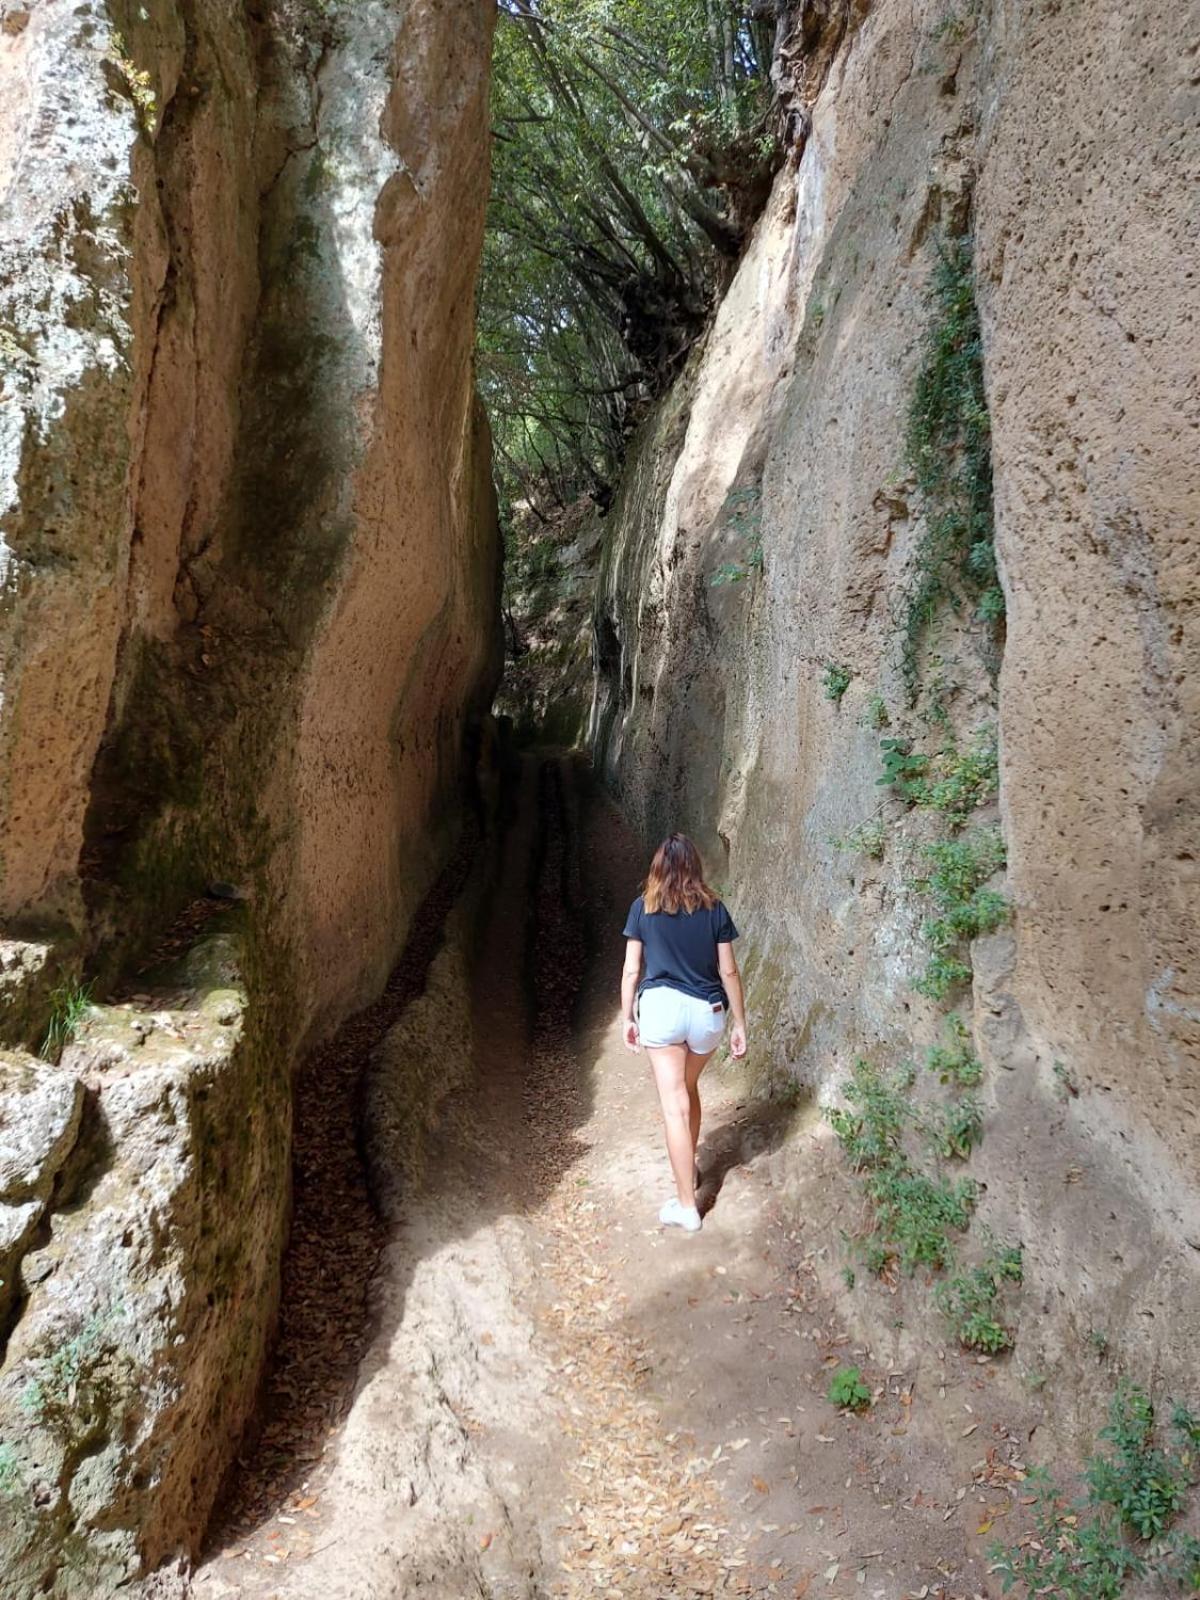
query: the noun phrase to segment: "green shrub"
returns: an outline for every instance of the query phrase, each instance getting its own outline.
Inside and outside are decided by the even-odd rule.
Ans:
[[[835,704],[839,705],[852,679],[853,674],[850,667],[830,662],[826,666],[822,681],[825,698]]]
[[[907,1091],[911,1088],[914,1076],[909,1068],[885,1076],[871,1063],[861,1057],[855,1063],[844,1092],[854,1111],[829,1108],[827,1117],[849,1160],[856,1169],[885,1166],[900,1158],[903,1133],[914,1115]]]
[[[972,978],[972,968],[960,960],[936,954],[928,963],[922,975],[912,983],[914,990],[929,999],[938,1003],[945,1001],[956,990]]]
[[[1109,1423],[1100,1431],[1099,1438],[1112,1446],[1111,1453],[1090,1458],[1084,1473],[1091,1504],[1112,1506],[1125,1526],[1145,1541],[1164,1532],[1184,1504],[1191,1481],[1190,1467],[1179,1455],[1169,1455],[1154,1443],[1154,1409],[1147,1395],[1140,1388],[1122,1383],[1111,1402]]]
[[[976,1198],[976,1186],[965,1177],[954,1183],[915,1170],[904,1147],[904,1133],[917,1119],[909,1093],[916,1074],[910,1066],[885,1075],[869,1061],[857,1060],[844,1093],[853,1110],[830,1109],[825,1113],[852,1166],[863,1175],[864,1187],[872,1207],[874,1230],[863,1242],[865,1264],[878,1275],[894,1260],[907,1273],[922,1265],[939,1268],[950,1258],[949,1231],[967,1228]]]
[[[157,101],[150,72],[139,68],[129,55],[122,34],[115,31],[110,36],[110,50],[108,58],[115,66],[124,86],[127,95],[134,107],[138,123],[148,135],[153,135],[157,122]]]
[[[982,1139],[983,1119],[982,1108],[977,1096],[965,1094],[948,1104],[939,1106],[927,1115],[923,1124],[923,1131],[930,1148],[943,1159],[967,1160],[972,1150]]]
[[[926,1057],[926,1068],[936,1074],[942,1084],[953,1084],[960,1088],[970,1088],[978,1085],[982,1077],[982,1064],[972,1048],[969,1031],[960,1017],[952,1016],[947,1019],[948,1044],[931,1046]]]
[[[871,1390],[863,1381],[860,1369],[856,1366],[840,1367],[834,1374],[828,1388],[828,1398],[832,1404],[839,1408],[858,1411],[868,1408],[871,1403]]]
[[[725,561],[710,575],[710,586],[719,587],[744,581],[748,577],[762,570],[764,561],[761,531],[762,525],[761,486],[756,485],[744,485],[730,491],[726,498],[726,506],[728,510],[727,529],[741,540],[743,552],[742,561]]]
[[[951,1256],[949,1231],[966,1231],[977,1198],[977,1187],[971,1179],[961,1178],[953,1183],[943,1178],[932,1178],[906,1165],[867,1175],[866,1189],[873,1203],[878,1237],[876,1243],[886,1249],[888,1259],[895,1259],[903,1271],[910,1273],[922,1265],[936,1269],[946,1265]]]
[[[926,774],[929,766],[930,757],[912,751],[911,741],[903,739],[885,738],[880,743],[883,772],[876,785],[890,787],[895,794],[911,804],[919,804],[927,792]]]
[[[997,830],[977,830],[963,838],[926,845],[923,852],[932,869],[918,887],[926,888],[932,895],[940,908],[947,911],[965,902],[996,872],[1006,865],[1006,851],[1002,837]]]
[[[1194,1436],[1186,1424],[1193,1420],[1186,1408],[1177,1407],[1172,1419],[1176,1448],[1169,1451],[1156,1442],[1154,1410],[1145,1392],[1133,1385],[1122,1384],[1111,1402],[1109,1422],[1099,1436],[1111,1449],[1088,1458],[1083,1475],[1086,1496],[1069,1504],[1051,1474],[1041,1467],[1030,1470],[1026,1485],[1033,1491],[1037,1537],[1010,1549],[997,1545],[988,1553],[1006,1591],[1023,1582],[1029,1594],[1064,1596],[1068,1600],[1119,1600],[1131,1582],[1154,1578],[1193,1592],[1200,1590],[1200,1538],[1169,1527],[1184,1507],[1195,1481]]]
[[[996,891],[980,889],[974,892],[968,900],[951,906],[943,917],[930,920],[923,925],[922,934],[925,940],[936,953],[943,953],[1001,926],[1008,916],[1010,909],[1008,901]]]
[[[890,720],[885,701],[882,696],[874,692],[868,699],[859,723],[862,727],[878,731],[888,727]]]
[[[918,803],[943,813],[956,826],[963,825],[971,812],[995,796],[999,785],[998,751],[994,729],[986,729],[979,734],[973,747],[965,751],[960,750],[952,743],[945,747],[933,763],[933,773]]]
[[[876,783],[888,787],[908,804],[943,813],[956,828],[964,825],[971,812],[995,796],[999,781],[998,754],[994,730],[984,729],[977,737],[974,745],[963,752],[952,740],[934,757],[913,750],[910,739],[887,738],[880,741],[883,773]]]
[[[954,1275],[937,1290],[936,1297],[939,1307],[949,1320],[959,1341],[965,1348],[995,1354],[1011,1347],[1013,1340],[1012,1330],[999,1320],[1000,1299],[1004,1282],[1022,1283],[1023,1274],[1021,1246],[1010,1246],[990,1256],[981,1264]]]
[[[934,953],[922,976],[912,985],[919,993],[940,1002],[971,977],[971,969],[958,952],[973,939],[998,927],[1010,916],[1010,904],[1000,893],[983,887],[987,879],[1004,865],[1006,850],[997,830],[978,830],[966,837],[927,845],[922,852],[931,868],[926,878],[914,881],[912,888],[930,894],[941,914],[923,924],[922,935]]]
[[[886,827],[881,818],[872,818],[860,824],[849,833],[843,836],[835,837],[831,842],[836,850],[863,854],[874,860],[882,860],[885,852],[887,835]]]

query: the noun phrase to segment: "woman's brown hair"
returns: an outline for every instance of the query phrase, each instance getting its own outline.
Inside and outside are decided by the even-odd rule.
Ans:
[[[693,912],[701,908],[709,909],[717,903],[717,896],[704,880],[700,855],[692,841],[684,835],[674,832],[659,847],[654,856],[643,891],[644,906],[646,913],[683,911]]]

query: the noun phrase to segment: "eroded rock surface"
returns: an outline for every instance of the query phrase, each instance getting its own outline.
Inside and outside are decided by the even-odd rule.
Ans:
[[[6,405],[0,423],[0,630],[5,658],[0,736],[0,909],[6,1038],[37,1045],[55,1005],[74,1005],[82,972],[100,995],[149,991],[151,1000],[93,1012],[59,1068],[33,1063],[37,1096],[82,1083],[83,1111],[71,1156],[28,1198],[4,1195],[5,1263],[22,1257],[4,1320],[13,1322],[0,1374],[6,1456],[0,1592],[98,1595],[195,1546],[251,1403],[274,1310],[287,1209],[290,1073],[300,1047],[377,993],[451,841],[499,662],[498,553],[487,434],[471,379],[472,297],[486,195],[489,8],[428,0],[347,6],[97,5],[34,0],[0,32],[0,311]],[[174,983],[194,998],[175,1004],[137,971],[161,936],[173,953],[209,919],[211,889],[245,907],[238,954],[211,946]]]
[[[19,1052],[0,1052],[0,1329],[6,1328],[16,1290],[15,1280],[22,1257],[47,1209],[55,1178],[75,1143],[83,1101],[83,1088],[73,1071],[52,1069],[35,1058]]]
[[[56,1069],[29,1058],[9,1058],[5,1108],[20,1116],[18,1139],[4,1139],[4,1197],[36,1196],[38,1234],[27,1234],[13,1289],[19,1301],[0,1377],[0,1436],[6,1441],[5,1522],[0,1538],[0,1569],[12,1595],[35,1592],[31,1573],[49,1577],[52,1593],[83,1597],[111,1591],[198,1536],[225,1469],[228,1444],[245,1423],[270,1327],[282,1223],[275,1195],[286,1138],[285,1104],[278,1095],[255,1100],[252,1088],[269,1082],[261,1043],[243,1028],[244,997],[237,987],[207,985],[148,996],[140,1003],[92,1008]],[[196,978],[196,962],[176,974],[180,985]]]
[[[1197,425],[1194,225],[1187,175],[1197,156],[1180,14],[1167,5],[1075,8],[1071,26],[1005,1],[987,8],[876,3],[837,17],[807,7],[810,60],[797,31],[792,54],[808,90],[811,132],[785,172],[705,344],[637,439],[608,528],[596,624],[598,679],[592,731],[598,757],[649,842],[678,826],[695,833],[745,932],[756,1049],[763,1072],[836,1097],[855,1057],[919,1062],[958,1014],[984,1061],[985,1138],[970,1168],[986,1184],[979,1219],[1026,1244],[1026,1286],[1017,1357],[1027,1371],[1063,1373],[1057,1421],[1087,1436],[1112,1374],[1086,1355],[1119,1350],[1131,1373],[1185,1387],[1200,1326],[1194,878],[1200,823],[1185,751],[1195,748]],[[949,607],[919,639],[920,698],[913,708],[903,654],[928,518],[907,434],[914,387],[937,309],[929,294],[940,252],[972,251],[994,472],[995,545],[1007,607],[1006,631]],[[912,989],[929,962],[925,846],[1000,825],[1008,842],[1009,872],[990,881],[1013,908],[998,933],[961,950],[973,980],[932,1001]],[[940,750],[986,748],[998,736],[1001,789],[959,825],[880,786],[884,738],[937,762]]]

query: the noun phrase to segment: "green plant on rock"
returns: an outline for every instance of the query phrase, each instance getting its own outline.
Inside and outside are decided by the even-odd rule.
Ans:
[[[5,1442],[0,1442],[0,1497],[9,1497],[18,1493],[22,1486],[22,1476],[16,1455],[11,1445]]]
[[[730,490],[726,495],[725,506],[729,512],[728,527],[746,539],[753,540],[760,536],[762,521],[762,489],[760,483],[742,484]]]
[[[904,1133],[917,1119],[909,1093],[916,1075],[910,1066],[886,1075],[862,1058],[856,1062],[844,1093],[852,1109],[829,1108],[826,1115],[852,1166],[862,1175],[864,1188],[872,1207],[874,1227],[862,1244],[867,1268],[878,1275],[894,1260],[907,1273],[922,1265],[939,1269],[951,1256],[949,1233],[967,1228],[976,1198],[976,1186],[966,1177],[953,1182],[928,1176],[913,1166],[904,1147]]]
[[[996,583],[984,590],[979,598],[975,613],[978,620],[990,626],[1002,621],[1006,613],[1006,601],[1002,590]]]
[[[1030,1594],[1061,1595],[1068,1600],[1120,1600],[1131,1582],[1156,1578],[1192,1592],[1200,1591],[1200,1538],[1170,1527],[1185,1506],[1196,1480],[1195,1437],[1188,1425],[1193,1420],[1186,1408],[1177,1407],[1173,1417],[1174,1448],[1168,1449],[1156,1440],[1154,1408],[1144,1390],[1122,1383],[1111,1402],[1109,1420],[1099,1437],[1110,1449],[1090,1455],[1083,1472],[1084,1497],[1069,1503],[1051,1473],[1039,1467],[1028,1472],[1027,1486],[1033,1490],[1037,1536],[1011,1549],[996,1545],[989,1553],[1006,1592],[1020,1581]]]
[[[940,246],[930,291],[930,320],[908,415],[907,458],[923,503],[926,527],[916,554],[914,575],[907,598],[901,666],[911,703],[915,703],[919,689],[921,647],[926,634],[945,604],[957,608],[972,602],[979,619],[994,625],[1003,614],[1003,594],[998,581],[994,545],[990,425],[983,383],[982,339],[975,295],[971,240],[961,237]]]
[[[994,931],[1008,918],[1010,907],[1004,896],[993,890],[977,888],[968,900],[951,905],[942,917],[928,921],[922,928],[924,938],[937,954],[943,954],[965,941],[969,941],[983,934]]]
[[[935,40],[953,45],[961,44],[970,32],[977,17],[978,8],[974,5],[968,5],[958,8],[951,8],[944,12],[933,28],[931,37]]]
[[[1171,1426],[1181,1445],[1187,1449],[1189,1453],[1200,1453],[1200,1420],[1185,1404],[1176,1404],[1173,1408],[1171,1418]]]
[[[954,826],[963,826],[971,812],[994,797],[999,787],[998,751],[995,730],[987,727],[979,732],[971,749],[961,750],[951,741],[934,760],[931,774],[917,803],[945,814]]]
[[[720,587],[741,582],[762,568],[763,560],[761,545],[751,548],[745,563],[729,562],[721,563],[710,576],[710,587]]]
[[[859,824],[846,835],[836,837],[831,841],[836,850],[866,855],[873,860],[882,860],[886,850],[887,830],[882,819],[872,818]]]
[[[138,67],[129,55],[122,34],[114,31],[111,36],[111,48],[109,57],[116,69],[125,90],[134,107],[139,124],[147,134],[154,134],[157,120],[157,102],[150,73]]]
[[[982,1107],[977,1096],[965,1094],[947,1104],[940,1105],[926,1115],[921,1129],[930,1148],[943,1159],[967,1160],[972,1150],[982,1139],[983,1121]]]
[[[927,791],[927,772],[931,761],[928,756],[912,750],[911,740],[886,738],[880,742],[883,771],[876,785],[888,787],[899,797],[911,804],[920,803]]]
[[[743,556],[740,561],[727,561],[720,564],[710,576],[710,587],[718,587],[741,582],[763,570],[764,556],[761,535],[761,491],[754,487],[730,491],[726,502],[734,507],[728,526],[742,540]]]
[[[946,1000],[972,978],[972,968],[961,960],[936,954],[927,964],[923,974],[913,982],[914,991],[939,1004]]]
[[[1006,849],[999,831],[979,829],[960,839],[936,842],[926,846],[923,852],[932,869],[922,883],[941,908],[947,911],[969,900],[988,879],[1006,865]]]
[[[965,1348],[995,1355],[1012,1346],[1013,1331],[999,1316],[1002,1291],[1006,1282],[1021,1284],[1023,1277],[1022,1251],[1018,1244],[994,1253],[980,1264],[953,1275],[935,1292],[938,1306],[950,1322],[959,1341]]]
[[[955,828],[964,825],[971,812],[994,797],[999,785],[998,754],[994,729],[981,729],[970,749],[960,750],[952,737],[934,757],[913,749],[911,740],[891,737],[880,740],[883,772],[876,784],[888,787],[908,804],[944,814]]]
[[[925,845],[923,854],[931,869],[925,878],[914,881],[911,887],[932,897],[940,915],[924,923],[921,933],[934,954],[921,977],[913,984],[916,991],[940,1002],[971,977],[971,968],[961,955],[961,948],[975,938],[999,928],[1011,913],[1010,904],[1002,894],[985,887],[987,880],[1005,865],[1005,848],[998,830],[977,830],[962,838]]]
[[[879,731],[891,725],[885,700],[880,694],[874,693],[869,696],[860,721],[861,726],[868,729]]]
[[[866,1059],[856,1060],[844,1092],[853,1109],[829,1108],[826,1115],[852,1166],[858,1169],[879,1168],[901,1159],[903,1134],[913,1115],[909,1095],[914,1076],[910,1068],[886,1075]]]
[[[852,671],[849,666],[830,662],[826,666],[822,681],[825,698],[834,704],[839,705],[852,679]]]
[[[982,1065],[972,1046],[969,1030],[960,1017],[952,1016],[947,1019],[947,1043],[930,1046],[926,1059],[927,1069],[936,1074],[941,1083],[954,1085],[960,1088],[970,1088],[978,1085],[982,1077]]]
[[[856,1366],[839,1367],[833,1375],[827,1393],[828,1400],[838,1408],[862,1411],[871,1405],[871,1390],[863,1380],[860,1369]]]
[[[1194,1478],[1195,1429],[1189,1412],[1183,1412],[1187,1421],[1182,1428],[1176,1420],[1174,1429],[1184,1448],[1178,1453],[1168,1453],[1154,1443],[1154,1407],[1146,1394],[1135,1386],[1120,1384],[1111,1404],[1109,1421],[1098,1437],[1112,1447],[1108,1454],[1095,1456],[1087,1464],[1084,1475],[1091,1504],[1112,1506],[1125,1526],[1144,1541],[1163,1533],[1185,1503],[1186,1493]]]
[[[50,991],[50,1015],[40,1053],[46,1060],[57,1062],[63,1049],[74,1037],[90,1006],[93,986],[90,981],[84,985],[66,980]]]
[[[977,1186],[968,1177],[952,1182],[943,1178],[933,1178],[908,1166],[868,1174],[864,1184],[873,1203],[877,1230],[876,1246],[882,1246],[906,1274],[924,1265],[935,1270],[947,1265],[952,1256],[949,1233],[966,1231],[977,1199]]]

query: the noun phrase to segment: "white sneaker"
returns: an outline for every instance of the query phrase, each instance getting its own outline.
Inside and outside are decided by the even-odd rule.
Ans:
[[[702,1226],[702,1220],[696,1207],[685,1208],[677,1198],[672,1198],[664,1204],[659,1213],[659,1221],[666,1226],[677,1226],[689,1232],[699,1231]]]

